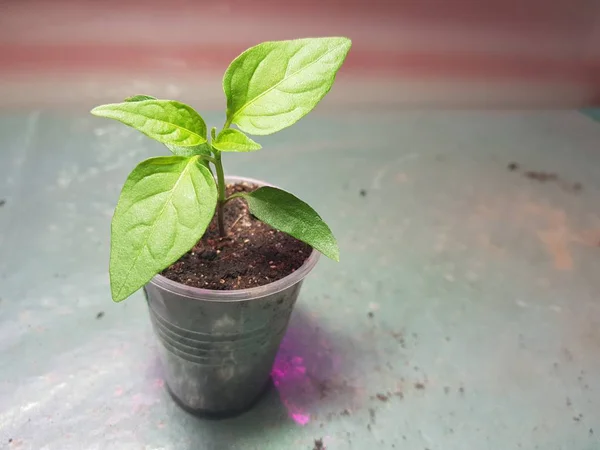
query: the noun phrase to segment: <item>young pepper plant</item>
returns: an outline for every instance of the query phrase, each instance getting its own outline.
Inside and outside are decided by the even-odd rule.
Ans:
[[[117,120],[164,144],[174,155],[151,158],[142,162],[130,173],[122,189],[111,224],[110,281],[113,301],[122,301],[147,283],[151,278],[176,261],[201,239],[216,212],[220,236],[227,236],[222,213],[228,201],[234,198],[242,198],[247,202],[250,212],[261,221],[308,244],[333,260],[339,261],[339,249],[331,230],[311,207],[290,193],[273,187],[262,187],[250,193],[239,193],[227,198],[222,158],[223,152],[249,152],[258,150],[262,147],[246,135],[269,135],[292,125],[312,110],[331,88],[337,72],[351,47],[351,41],[343,36],[265,42],[246,50],[230,64],[223,77],[223,87],[227,100],[226,121],[221,131],[212,128],[209,138],[204,120],[192,107],[177,101],[157,99],[147,95],[135,95],[120,103],[98,106],[91,111],[94,115]]]

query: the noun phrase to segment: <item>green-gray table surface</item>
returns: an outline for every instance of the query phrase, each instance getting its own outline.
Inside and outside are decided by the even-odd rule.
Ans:
[[[305,283],[276,363],[278,383],[252,411],[234,419],[211,421],[195,418],[177,407],[166,392],[143,296],[139,292],[119,305],[110,300],[107,271],[111,215],[124,178],[140,159],[164,153],[160,145],[121,125],[77,112],[38,110],[0,114],[0,448],[54,450],[86,449],[311,450],[321,438],[327,449],[486,450],[599,450],[600,442],[600,125],[576,111],[515,112],[317,111],[282,133],[261,139],[263,151],[225,156],[226,173],[263,179],[288,189],[315,207],[334,230],[341,246],[340,264],[323,259]],[[523,175],[527,171],[554,173],[559,179],[542,182]],[[205,114],[210,125],[223,123],[221,115]],[[518,172],[506,169],[512,161],[520,165]]]

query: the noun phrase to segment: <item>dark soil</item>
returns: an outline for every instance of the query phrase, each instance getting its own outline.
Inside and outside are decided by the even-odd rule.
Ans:
[[[2,199],[0,199],[0,207],[4,206],[6,204],[6,200]]]
[[[245,202],[240,199],[234,199],[225,206],[224,218],[228,236],[224,238],[220,238],[215,217],[202,238],[195,247],[168,268],[161,274],[172,280],[189,286],[215,290],[234,290],[262,286],[283,278],[298,269],[305,262],[312,250],[310,246],[286,234],[276,230],[255,218],[251,215]],[[239,183],[234,185],[227,185],[227,196],[237,192],[251,192],[257,187],[246,183]]]
[[[419,390],[423,390],[425,389],[425,385],[423,383],[419,382],[418,382],[416,383],[415,383],[414,387]]]
[[[104,317],[104,313],[105,312],[101,311],[97,313],[96,318],[97,319],[102,319],[100,318]]]

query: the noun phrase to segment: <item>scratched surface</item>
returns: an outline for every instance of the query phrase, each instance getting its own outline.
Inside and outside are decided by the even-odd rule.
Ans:
[[[12,450],[153,449],[237,450],[313,449],[318,438],[330,449],[482,450],[489,449],[598,450],[600,438],[600,125],[577,112],[528,112],[317,112],[285,132],[260,140],[265,149],[254,154],[226,157],[226,172],[264,179],[293,191],[320,211],[339,237],[342,263],[322,261],[306,282],[273,373],[275,386],[251,412],[232,420],[204,421],[179,410],[165,391],[147,311],[141,293],[118,305],[110,301],[107,272],[110,216],[124,178],[139,159],[162,153],[160,146],[121,126],[81,114],[38,111],[0,115],[0,447]],[[206,113],[207,123],[220,124],[223,117]],[[527,171],[555,174],[540,182],[540,173],[524,176]],[[516,171],[506,169],[512,161],[520,165]]]

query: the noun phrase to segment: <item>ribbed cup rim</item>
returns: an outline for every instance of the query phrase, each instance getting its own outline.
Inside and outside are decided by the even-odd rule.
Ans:
[[[319,259],[320,255],[318,251],[313,249],[310,255],[301,267],[289,275],[281,279],[262,286],[244,289],[234,290],[215,290],[192,287],[169,279],[161,274],[157,274],[148,282],[161,289],[192,299],[196,299],[204,301],[223,302],[241,301],[268,296],[284,290],[302,281],[315,266]],[[274,186],[262,181],[250,178],[233,176],[226,176],[226,183],[232,183],[245,182],[260,186]]]

